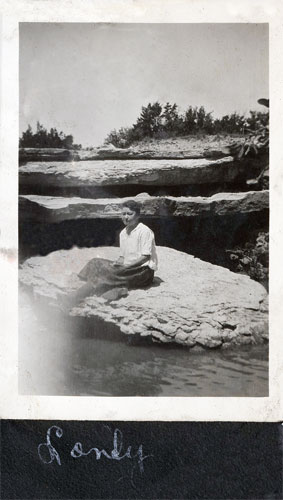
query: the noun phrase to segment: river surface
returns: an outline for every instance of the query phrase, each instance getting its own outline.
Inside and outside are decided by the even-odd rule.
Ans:
[[[74,327],[76,321],[62,315],[38,306],[35,312],[33,300],[24,293],[20,295],[19,344],[19,393],[24,394],[85,396],[204,396],[208,397],[219,396],[268,396],[268,346],[249,346],[225,350],[207,350],[200,352],[194,352],[182,347],[172,347],[156,345],[128,345],[126,337],[111,335],[106,331],[88,326],[83,321]]]

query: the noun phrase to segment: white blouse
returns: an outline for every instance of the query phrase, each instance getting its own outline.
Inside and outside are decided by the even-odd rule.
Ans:
[[[150,259],[142,266],[149,266],[153,271],[157,270],[158,261],[155,243],[155,239],[154,234],[152,230],[142,223],[140,223],[128,234],[125,227],[120,234],[120,254],[124,259],[124,264],[129,265],[135,261],[143,256],[150,256]]]

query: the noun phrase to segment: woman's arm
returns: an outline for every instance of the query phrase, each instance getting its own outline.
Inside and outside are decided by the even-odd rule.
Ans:
[[[121,256],[115,261],[114,261],[112,265],[115,266],[122,266],[124,262],[124,258],[125,257]]]
[[[129,269],[142,266],[144,264],[149,260],[150,260],[150,255],[142,255],[142,256],[134,261],[130,264],[126,265],[123,265],[124,270],[125,269]]]

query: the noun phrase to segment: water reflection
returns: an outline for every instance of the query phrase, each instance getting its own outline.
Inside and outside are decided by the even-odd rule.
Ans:
[[[84,339],[76,355],[72,375],[72,384],[76,393],[86,393],[86,386],[89,394],[100,394],[121,396],[228,396],[267,395],[267,354],[263,348],[257,348],[225,352],[215,351],[207,351],[203,353],[194,353],[178,349],[161,349],[157,347],[139,347],[121,346],[117,343],[100,342],[89,339]]]
[[[237,350],[193,352],[183,348],[167,348],[155,345],[129,345],[118,337],[108,335],[107,327],[99,331],[103,338],[97,338],[93,325],[83,330],[83,323],[69,320],[58,313],[50,315],[50,311],[41,310],[39,315],[32,310],[33,302],[26,296],[21,295],[20,314],[19,385],[21,393],[30,394],[114,396],[268,396],[268,352],[266,346],[245,347]]]

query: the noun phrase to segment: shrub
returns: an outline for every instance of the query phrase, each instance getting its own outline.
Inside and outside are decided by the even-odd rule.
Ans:
[[[81,149],[81,144],[74,144],[72,135],[65,135],[62,131],[58,132],[56,128],[51,128],[49,132],[47,130],[38,120],[36,127],[36,132],[33,132],[32,128],[29,124],[27,130],[22,133],[22,136],[19,141],[19,146],[23,148],[60,148],[74,150]]]
[[[130,127],[111,131],[105,139],[105,144],[112,144],[117,147],[127,147],[135,141],[140,141],[146,138],[164,138],[198,134],[242,134],[248,136],[247,143],[242,153],[244,154],[252,149],[254,145],[249,145],[248,141],[252,134],[257,134],[257,142],[259,148],[264,141],[263,136],[268,134],[268,113],[251,111],[249,117],[247,118],[235,112],[229,115],[226,115],[221,118],[214,119],[211,112],[207,112],[203,106],[197,107],[189,106],[184,113],[179,113],[177,103],[171,104],[168,101],[165,105],[161,105],[158,101],[142,107],[140,115],[135,123]]]
[[[247,274],[253,279],[260,282],[268,289],[269,263],[269,232],[259,232],[255,241],[256,242],[248,242],[242,247],[238,246],[232,250],[227,250],[228,260],[228,266],[232,271]]]

